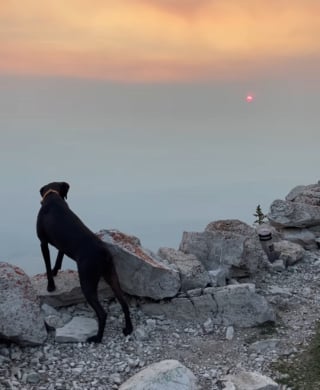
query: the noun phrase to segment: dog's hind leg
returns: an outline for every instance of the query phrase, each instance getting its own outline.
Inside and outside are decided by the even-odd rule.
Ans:
[[[47,276],[48,285],[47,286],[47,291],[50,292],[54,291],[55,289],[55,285],[52,272],[51,265],[50,254],[48,244],[47,242],[41,241],[41,249],[45,264]]]
[[[110,264],[108,261],[108,266],[105,267],[105,271],[103,272],[103,276],[105,280],[110,286],[122,308],[125,318],[125,327],[123,330],[123,334],[126,336],[132,333],[133,327],[130,316],[129,308],[120,285],[118,277],[113,263],[111,260]]]
[[[61,269],[63,257],[64,256],[64,252],[63,252],[59,250],[57,256],[56,260],[55,265],[52,271],[53,276],[55,276],[57,275],[59,270]]]
[[[107,315],[105,311],[99,301],[97,291],[99,279],[99,275],[93,270],[88,267],[82,267],[78,265],[79,276],[81,288],[86,299],[89,305],[92,307],[96,314],[98,319],[98,331],[97,335],[88,338],[87,341],[92,342],[100,343],[102,339],[105,327]]]

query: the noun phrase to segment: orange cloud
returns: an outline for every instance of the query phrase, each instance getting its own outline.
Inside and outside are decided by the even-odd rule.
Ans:
[[[320,10],[320,2],[313,0],[290,0],[270,0],[262,5],[254,0],[231,0],[227,2],[222,0],[83,0],[48,0],[44,3],[37,0],[25,0],[22,8],[20,0],[12,0],[0,5],[0,73],[23,74],[70,75],[81,77],[93,77],[124,81],[201,80],[239,76],[252,72],[266,72],[268,68],[274,69],[275,64],[290,64],[294,58],[302,62],[306,58],[316,60],[320,47],[320,25],[317,21]]]

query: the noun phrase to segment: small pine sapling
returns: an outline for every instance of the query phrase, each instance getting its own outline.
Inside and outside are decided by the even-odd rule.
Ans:
[[[256,208],[256,210],[255,214],[252,215],[255,217],[256,217],[256,219],[254,223],[256,223],[260,225],[263,224],[264,220],[268,217],[262,212],[261,206],[259,204]]]

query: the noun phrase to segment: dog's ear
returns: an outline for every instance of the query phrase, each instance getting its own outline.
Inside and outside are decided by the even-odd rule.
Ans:
[[[43,196],[45,192],[45,187],[47,186],[44,186],[39,190],[42,197],[43,197]]]
[[[66,182],[62,182],[61,185],[60,190],[60,194],[63,198],[67,199],[67,194],[70,187],[68,183]]]

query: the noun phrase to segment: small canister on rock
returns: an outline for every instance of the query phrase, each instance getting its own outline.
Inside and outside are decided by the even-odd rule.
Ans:
[[[258,231],[258,233],[261,245],[267,256],[270,262],[273,263],[277,258],[277,253],[276,253],[274,248],[272,236],[272,232],[268,229],[267,228],[263,228]]]

